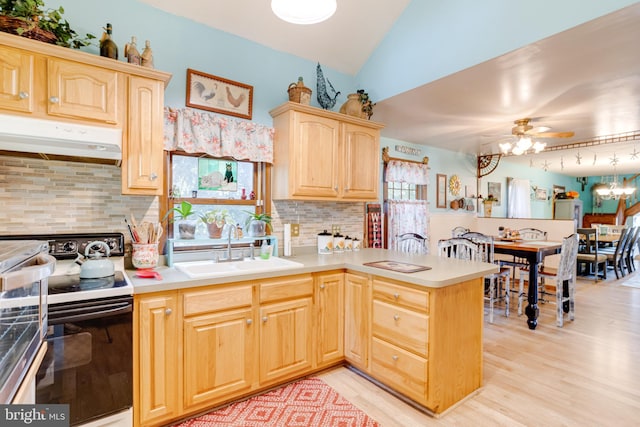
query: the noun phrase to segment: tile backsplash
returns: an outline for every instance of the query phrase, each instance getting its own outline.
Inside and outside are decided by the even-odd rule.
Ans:
[[[121,169],[115,166],[107,165],[0,156],[0,235],[23,234],[75,233],[98,232],[121,232],[126,234],[125,215],[128,219],[132,212],[138,220],[157,221],[159,209],[157,196],[126,196],[121,194]]]
[[[121,169],[116,166],[4,156],[0,156],[0,235],[102,232],[122,232],[128,240],[124,219],[133,213],[138,221],[158,221],[159,198],[150,196],[125,196],[121,194]],[[282,248],[283,223],[300,223],[300,236],[292,238],[292,247],[316,246],[316,235],[326,229],[331,230],[332,225],[339,225],[342,234],[363,239],[364,203],[348,203],[305,201],[300,202],[279,200],[272,203],[273,228]]]
[[[292,247],[309,246],[316,246],[317,235],[324,230],[332,231],[332,225],[339,225],[342,234],[362,240],[364,230],[365,204],[361,202],[342,202],[304,201],[286,201],[280,200],[274,201],[272,210],[273,218],[272,223],[277,236],[282,240],[283,234],[283,223],[300,223],[300,236],[292,238]]]

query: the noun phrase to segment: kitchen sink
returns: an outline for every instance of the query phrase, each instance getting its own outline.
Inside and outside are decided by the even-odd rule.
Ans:
[[[304,265],[300,263],[277,257],[272,257],[267,259],[256,258],[230,262],[214,262],[213,260],[182,262],[178,262],[173,264],[176,269],[182,272],[191,278],[204,278],[229,276],[242,274],[261,273],[273,271],[278,271],[303,267]]]

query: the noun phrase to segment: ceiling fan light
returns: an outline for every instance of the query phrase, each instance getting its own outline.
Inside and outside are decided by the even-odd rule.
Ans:
[[[517,145],[513,147],[512,152],[515,155],[520,155],[524,154],[525,150],[523,149],[518,145]]]
[[[523,152],[531,148],[532,144],[531,139],[527,137],[520,137],[516,145],[519,149]]]
[[[504,153],[502,154],[507,154],[511,151],[512,145],[511,143],[507,142],[503,143],[500,143],[499,146],[500,150]]]
[[[272,10],[277,17],[283,20],[294,24],[307,25],[321,22],[329,18],[335,13],[337,6],[336,0],[271,0],[271,6]]]
[[[536,141],[533,145],[533,149],[535,153],[539,153],[544,150],[547,144],[546,143],[542,143],[538,141]]]

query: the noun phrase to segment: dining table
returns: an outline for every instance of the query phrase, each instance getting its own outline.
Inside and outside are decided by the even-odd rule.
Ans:
[[[528,304],[525,308],[525,312],[529,329],[534,330],[537,325],[537,319],[539,314],[538,301],[538,268],[543,262],[545,257],[550,255],[559,254],[562,247],[562,241],[543,241],[512,239],[498,239],[494,240],[494,252],[498,254],[512,255],[518,258],[526,259],[529,265],[529,281],[527,298]]]

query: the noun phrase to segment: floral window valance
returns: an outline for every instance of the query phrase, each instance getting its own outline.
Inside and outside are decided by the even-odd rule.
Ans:
[[[188,108],[176,109],[165,107],[164,114],[164,149],[168,151],[182,150],[188,153],[205,153],[215,157],[231,157],[238,160],[247,160],[257,162],[273,163],[273,141],[275,132],[273,128],[251,122],[238,120],[219,115]]]
[[[429,183],[428,165],[426,164],[413,162],[405,162],[398,160],[391,160],[386,164],[385,182],[399,182],[420,185],[428,185]]]

